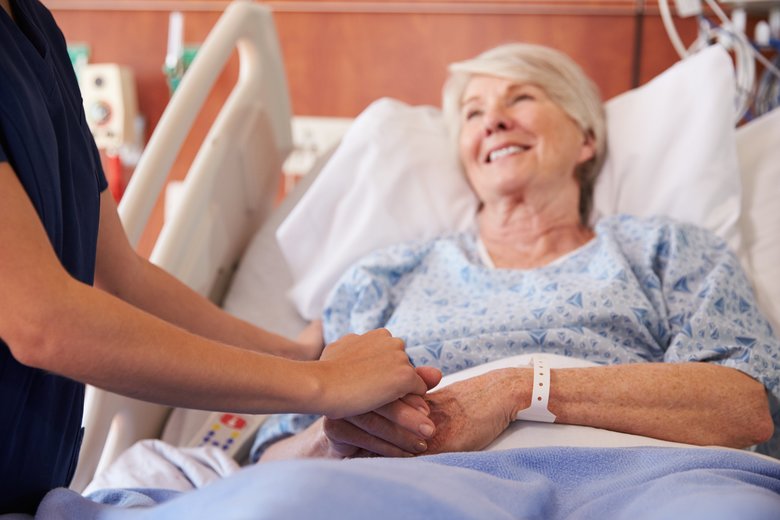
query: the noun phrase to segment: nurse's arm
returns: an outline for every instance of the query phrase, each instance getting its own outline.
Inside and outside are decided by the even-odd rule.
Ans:
[[[114,201],[107,189],[101,195],[101,212],[97,251],[95,285],[109,293],[164,320],[182,327],[199,335],[237,346],[294,359],[318,359],[322,346],[305,345],[256,327],[221,310],[217,306],[135,252],[131,246],[121,225]]]
[[[77,281],[66,272],[55,255],[38,216],[9,163],[0,164],[0,334],[18,362],[133,397],[185,407],[256,413],[291,411],[321,413],[335,418],[367,412],[409,393],[424,395],[427,386],[408,362],[401,339],[392,338],[386,330],[373,331],[362,336],[348,336],[330,346],[320,362],[293,361],[256,352],[208,339],[169,323],[113,295]],[[117,221],[101,222],[101,226],[117,226]],[[109,261],[101,252],[100,262]]]

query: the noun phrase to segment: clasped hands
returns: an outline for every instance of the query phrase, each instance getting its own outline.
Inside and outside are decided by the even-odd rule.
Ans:
[[[457,382],[438,390],[429,392],[425,396],[409,395],[365,414],[339,419],[322,418],[312,427],[317,430],[316,437],[325,456],[337,458],[371,456],[406,457],[456,451],[472,451],[482,449],[492,442],[511,423],[512,409],[506,398],[505,378],[513,376],[508,370],[498,370]],[[431,391],[439,382],[442,374],[432,367],[417,367],[417,372]]]
[[[514,370],[496,370],[432,391],[441,381],[441,373],[438,369],[423,366],[415,369],[430,391],[423,395],[410,394],[367,413],[337,419],[321,418],[303,433],[299,446],[307,446],[297,453],[307,453],[327,457],[340,458],[369,456],[405,457],[455,451],[472,451],[484,448],[506,429],[514,416],[518,403],[506,391],[512,378],[518,376]],[[317,350],[323,348],[322,323],[315,319],[301,334],[298,339],[303,345],[311,345]]]

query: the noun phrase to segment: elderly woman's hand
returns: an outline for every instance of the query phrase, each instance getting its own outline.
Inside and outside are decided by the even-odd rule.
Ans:
[[[400,399],[381,407],[371,412],[347,418],[335,420],[324,418],[321,425],[322,435],[320,442],[327,446],[328,455],[340,458],[367,455],[375,455],[395,457],[409,456],[421,453],[428,449],[427,441],[432,437],[435,431],[434,423],[428,418],[430,409],[424,399],[417,395],[408,395]],[[441,379],[441,372],[430,367],[420,367],[415,370],[425,382],[429,389],[435,387]]]
[[[307,457],[341,458],[377,455],[395,457],[406,457],[423,453],[428,447],[427,441],[436,433],[434,423],[429,418],[430,409],[422,396],[410,394],[370,412],[354,416],[337,419],[321,418],[303,432],[275,443],[266,450],[261,458],[262,461]],[[416,372],[423,380],[429,389],[437,385],[441,378],[441,371],[431,367],[417,367]]]
[[[436,425],[436,435],[428,443],[428,449],[425,454],[458,451],[475,451],[484,448],[499,436],[510,424],[515,406],[512,388],[522,384],[524,379],[517,369],[502,369],[492,371],[479,376],[454,383],[440,390],[430,393],[426,397],[431,410],[430,416]]]
[[[391,457],[405,457],[422,453],[428,449],[428,441],[435,431],[433,423],[427,419],[428,408],[419,396],[413,396],[419,398],[419,403],[408,404],[414,400],[399,400],[384,406],[372,412],[339,420],[323,419],[321,426],[321,442],[326,448],[327,456],[341,458],[369,455],[375,455]],[[425,415],[425,423],[419,419]]]

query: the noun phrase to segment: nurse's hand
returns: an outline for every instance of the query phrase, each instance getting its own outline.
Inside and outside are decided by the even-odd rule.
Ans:
[[[317,402],[313,409],[318,410],[331,419],[339,419],[369,412],[410,394],[423,395],[429,390],[426,382],[411,364],[405,352],[403,340],[394,337],[385,329],[377,329],[361,335],[350,334],[327,346],[318,362],[311,363],[310,367],[318,383]]]
[[[303,432],[273,444],[263,454],[261,461],[314,457],[321,458],[344,458],[357,456],[376,455],[395,457],[406,457],[420,454],[428,448],[427,442],[435,433],[435,426],[428,416],[430,410],[424,399],[417,395],[407,395],[400,399],[367,413],[341,419],[321,418]],[[436,386],[441,378],[441,372],[430,367],[421,367],[416,369],[429,388]]]
[[[375,455],[391,457],[400,457],[416,455],[425,452],[428,448],[428,441],[435,433],[435,425],[428,417],[430,410],[424,399],[417,395],[408,395],[403,398],[368,413],[337,420],[324,418],[320,426],[320,441],[323,446],[327,446],[328,456],[342,458],[363,455]],[[441,372],[430,367],[421,367],[417,370],[430,389],[436,386],[441,378]]]

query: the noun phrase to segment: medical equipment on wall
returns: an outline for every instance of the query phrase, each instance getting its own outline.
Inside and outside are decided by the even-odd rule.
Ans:
[[[143,132],[143,124],[138,114],[137,94],[132,70],[127,67],[110,64],[87,64],[81,68],[79,77],[87,123],[94,137],[97,147],[105,152],[108,158],[107,175],[111,191],[116,201],[121,198],[126,182],[122,174],[123,167],[122,154],[123,149],[130,151],[138,147],[139,137]]]
[[[172,12],[169,16],[169,20],[167,50],[164,63],[163,70],[168,80],[169,89],[172,95],[174,93],[185,71],[183,33],[183,14],[180,12]]]
[[[175,92],[182,79],[184,74],[192,63],[198,50],[198,46],[189,46],[184,44],[184,15],[180,12],[170,12],[169,19],[168,38],[166,54],[164,64],[162,68],[167,80],[169,91],[171,95]]]
[[[675,0],[676,14],[681,17],[697,16],[699,27],[697,39],[688,47],[684,45],[675,26],[668,0],[659,0],[659,9],[668,37],[681,59],[714,43],[721,44],[734,54],[737,93],[735,101],[738,122],[761,115],[780,105],[780,0],[731,0],[723,2],[732,5],[731,19],[715,0],[704,0],[705,5],[716,17],[715,21],[704,15],[704,7],[701,0]],[[768,12],[768,20],[757,22],[753,42],[746,34],[747,8]],[[759,77],[756,69],[756,61],[765,69]],[[764,52],[774,52],[774,58],[770,59],[765,56]]]

